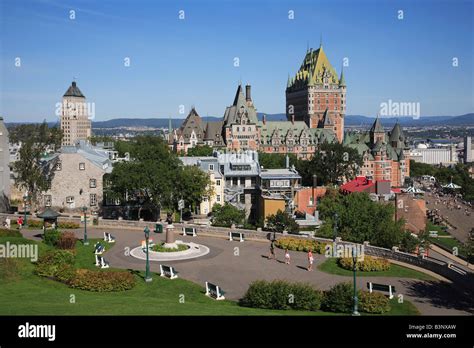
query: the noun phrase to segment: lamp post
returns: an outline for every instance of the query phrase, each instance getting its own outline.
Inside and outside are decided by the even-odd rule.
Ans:
[[[336,242],[337,235],[337,231],[338,215],[336,211],[334,214],[334,226],[333,230],[334,234],[334,242]]]
[[[149,254],[149,237],[150,231],[147,225],[144,230],[146,243],[146,267],[145,278],[145,282],[151,282],[152,280],[152,278],[150,273]]]
[[[360,314],[358,311],[358,300],[356,282],[356,268],[357,256],[355,250],[355,244],[352,250],[353,266],[353,275],[354,293],[354,297],[353,295],[354,303],[352,316],[359,316]]]
[[[27,204],[29,196],[28,197],[28,192],[25,192],[24,197],[23,195],[24,205],[24,221],[23,226],[26,227],[27,227]]]
[[[85,206],[83,206],[82,211],[83,209],[84,217],[84,236],[83,245],[89,245],[89,244],[87,236],[87,207]]]

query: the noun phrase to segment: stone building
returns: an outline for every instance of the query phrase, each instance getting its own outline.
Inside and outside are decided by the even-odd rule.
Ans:
[[[306,53],[305,57],[298,71],[294,77],[288,77],[286,92],[286,111],[288,120],[304,121],[309,128],[320,128],[333,131],[338,141],[342,143],[344,136],[344,119],[346,107],[346,84],[342,70],[339,77],[329,61],[321,45],[317,50],[309,49]]]
[[[3,117],[0,117],[0,212],[6,212],[8,211],[10,196],[10,169],[9,165],[10,161],[9,140],[9,134],[4,122]]]
[[[169,142],[170,148],[179,153],[187,153],[188,149],[200,145],[204,145],[204,128],[203,123],[201,118],[197,112],[194,107],[193,107],[188,115],[179,129],[175,130],[175,131]]]
[[[345,134],[344,144],[357,150],[359,154],[363,156],[363,164],[359,171],[358,175],[364,176],[373,181],[381,181],[386,180],[390,181],[392,187],[399,187],[404,185],[405,178],[409,177],[410,172],[409,161],[410,157],[409,148],[405,142],[406,138],[400,125],[397,121],[391,132],[386,133],[379,118],[377,117],[369,132]]]
[[[104,175],[112,172],[112,162],[109,151],[100,148],[94,147],[84,141],[80,141],[74,146],[63,146],[58,153],[50,155],[44,159],[44,165],[54,165],[54,175],[51,184],[51,189],[42,194],[42,204],[46,207],[52,207],[58,209],[74,211],[80,209],[84,206],[92,210],[98,210],[103,202]]]
[[[60,127],[63,132],[63,136],[62,145],[67,146],[75,145],[78,140],[87,140],[91,135],[91,122],[89,112],[89,108],[85,97],[77,86],[76,82],[74,80],[66,92],[63,97],[61,108],[60,123]]]

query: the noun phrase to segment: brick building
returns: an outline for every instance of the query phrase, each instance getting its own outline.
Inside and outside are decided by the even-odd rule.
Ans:
[[[392,187],[399,187],[404,185],[405,178],[409,177],[410,171],[409,163],[410,155],[410,151],[405,141],[406,139],[398,121],[390,132],[385,132],[383,127],[379,118],[377,117],[369,131],[361,133],[352,133],[346,134],[344,141],[344,145],[354,148],[363,158],[363,165],[360,169],[358,174],[374,181],[379,181],[386,180],[390,181]]]
[[[321,45],[317,50],[308,49],[301,65],[295,76],[288,79],[286,91],[286,111],[288,120],[304,121],[309,128],[321,128],[334,132],[338,141],[342,143],[344,136],[344,118],[346,107],[346,84],[342,70],[339,77],[329,61]]]

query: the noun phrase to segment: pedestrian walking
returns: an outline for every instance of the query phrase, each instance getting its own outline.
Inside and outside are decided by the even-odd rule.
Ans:
[[[308,252],[308,271],[312,271],[313,269],[312,270],[314,259],[313,254],[311,248]]]
[[[285,264],[288,264],[289,266],[290,262],[290,255],[288,249],[285,249]]]
[[[17,220],[17,224],[20,230],[21,230],[23,223],[23,218],[20,216]]]
[[[275,252],[275,248],[274,241],[272,238],[270,246],[270,253],[268,259],[274,259],[276,260]]]

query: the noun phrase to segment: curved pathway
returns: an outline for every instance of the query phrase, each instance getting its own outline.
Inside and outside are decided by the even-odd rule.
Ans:
[[[306,253],[290,251],[291,259],[291,265],[285,265],[284,260],[284,252],[276,248],[277,261],[267,259],[269,244],[265,242],[246,241],[242,243],[214,237],[198,237],[180,236],[177,238],[189,242],[194,242],[208,246],[211,250],[207,255],[196,259],[179,261],[170,261],[165,264],[175,267],[180,277],[204,286],[205,280],[219,285],[225,292],[228,299],[236,300],[242,297],[252,281],[281,279],[290,281],[307,282],[322,290],[328,289],[335,284],[346,281],[352,281],[352,277],[342,276],[325,273],[316,268],[327,259],[323,255],[315,255],[314,271],[310,272],[306,270],[307,264]],[[358,277],[358,287],[365,290],[367,281],[394,285],[398,294],[403,294],[404,298],[413,303],[423,315],[464,315],[474,313],[474,305],[472,301],[472,296],[466,296],[456,289],[452,283],[438,280],[426,281],[405,278],[385,277]],[[145,270],[145,262],[128,255],[130,250],[138,246],[144,238],[143,232],[137,230],[89,228],[88,233],[89,238],[103,238],[103,231],[110,232],[116,239],[115,246],[106,252],[103,256],[114,268]],[[39,231],[26,230],[22,232],[26,238],[39,239]],[[150,262],[151,272],[159,273],[159,262]],[[155,242],[164,240],[165,234],[152,234],[151,235]],[[74,231],[78,238],[82,238],[83,232],[79,229]],[[92,254],[90,262],[94,262]]]

